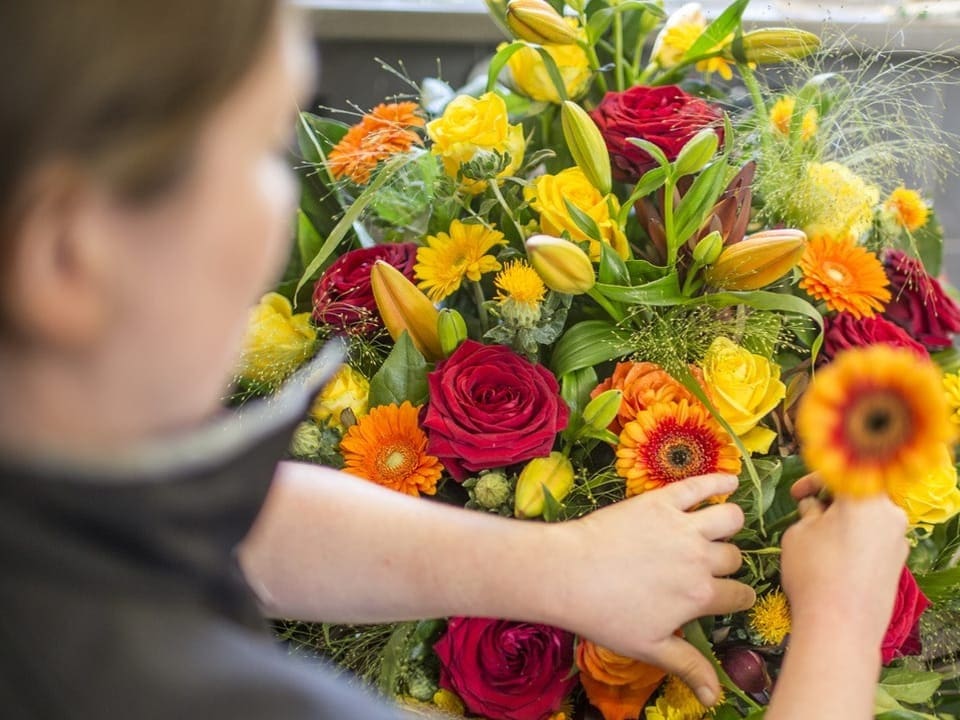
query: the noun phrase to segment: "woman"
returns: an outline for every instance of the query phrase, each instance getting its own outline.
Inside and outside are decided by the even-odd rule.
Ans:
[[[708,497],[733,490],[735,478],[701,476],[562,525],[518,523],[413,500],[323,468],[278,463],[296,415],[306,407],[312,380],[302,377],[278,401],[239,417],[222,417],[219,408],[250,307],[282,268],[295,191],[283,157],[297,102],[310,83],[306,44],[294,34],[274,0],[86,0],[82,3],[34,0],[0,6],[0,123],[6,156],[0,166],[0,378],[0,553],[5,559],[0,588],[0,706],[9,717],[393,717],[392,713],[313,668],[306,670],[283,658],[263,629],[253,597],[273,615],[333,621],[377,621],[458,614],[508,617],[560,625],[682,676],[709,705],[720,690],[711,665],[672,631],[692,618],[750,607],[753,590],[726,577],[740,566],[739,551],[725,540],[742,527],[742,512],[729,503],[687,513]],[[834,553],[844,573],[830,574],[818,563],[794,563],[791,581],[803,610],[835,597],[867,597],[847,568],[872,568],[888,593],[877,599],[877,619],[892,606],[894,556],[878,541],[861,556]],[[813,546],[839,532],[865,537],[864,519],[898,517],[888,502],[853,508],[842,518],[833,508],[795,533]],[[837,638],[846,628],[810,613]],[[864,677],[876,674],[875,657],[864,664]]]

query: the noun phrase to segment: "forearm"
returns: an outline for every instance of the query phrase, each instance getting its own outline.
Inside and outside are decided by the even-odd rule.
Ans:
[[[873,717],[875,690],[880,668],[879,641],[870,638],[870,633],[859,632],[852,617],[814,617],[794,628],[781,674],[776,685],[770,707],[765,717],[769,720],[806,720],[811,717],[820,720],[867,720]]]
[[[562,539],[555,527],[539,523],[512,522],[499,517],[409,497],[316,465],[281,463],[260,518],[241,548],[241,566],[269,612],[281,617],[338,622],[374,622],[463,614],[545,621],[545,610],[550,604],[547,560],[551,544]]]

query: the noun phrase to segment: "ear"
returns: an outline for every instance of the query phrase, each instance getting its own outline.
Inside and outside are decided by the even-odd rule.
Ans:
[[[69,167],[57,166],[37,171],[32,177],[24,196],[25,200],[11,239],[12,250],[1,293],[7,321],[18,337],[33,343],[68,349],[78,350],[95,345],[106,327],[109,291],[104,282],[106,278],[107,239],[97,232],[104,200],[98,185]]]

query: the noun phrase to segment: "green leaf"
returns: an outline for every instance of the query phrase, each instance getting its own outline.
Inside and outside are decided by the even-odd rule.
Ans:
[[[602,283],[597,283],[594,288],[608,299],[627,304],[664,306],[683,304],[688,300],[681,293],[678,277],[675,271],[671,271],[667,276],[648,282],[642,285],[626,287]]]
[[[302,209],[297,208],[297,245],[302,264],[305,266],[318,252],[323,242],[313,223],[307,215]]]
[[[646,172],[639,180],[635,186],[628,199],[622,206],[618,217],[618,221],[621,227],[625,224],[631,209],[637,201],[648,196],[663,186],[667,178],[667,172],[665,168],[658,166]]]
[[[667,157],[660,147],[653,143],[643,138],[635,137],[629,137],[626,141],[645,151],[658,163],[665,173],[670,174],[672,170],[671,164]]]
[[[952,599],[960,588],[960,566],[916,576],[917,583],[926,596],[934,603]]]
[[[659,266],[645,260],[638,259],[626,261],[626,265],[630,278],[631,284],[640,284],[661,278],[669,274],[670,268],[663,266]]]
[[[561,375],[561,395],[570,409],[570,422],[564,433],[572,437],[582,423],[582,413],[590,399],[590,393],[596,387],[598,382],[596,373],[593,366],[588,366]]]
[[[941,684],[941,677],[937,672],[923,671],[914,671],[902,668],[894,668],[883,671],[880,681],[880,687],[892,697],[900,702],[914,705],[925,703],[931,698]]]
[[[940,275],[942,264],[944,233],[942,225],[935,213],[931,211],[926,224],[914,232],[912,237],[916,247],[916,252],[923,264],[926,271],[933,276]]]
[[[586,27],[588,42],[592,45],[596,45],[612,24],[615,13],[614,8],[604,7],[593,13],[588,20]]]
[[[931,353],[931,358],[940,368],[943,373],[954,373],[960,370],[960,351],[952,347],[942,351]]]
[[[518,40],[506,45],[499,49],[490,61],[487,76],[486,92],[492,92],[496,86],[497,80],[505,65],[514,54],[520,50],[528,46],[526,42]]]
[[[625,262],[613,248],[607,243],[601,242],[600,246],[601,250],[601,254],[598,271],[598,281],[605,284],[626,285],[630,285],[630,277]]]
[[[676,238],[678,244],[682,244],[698,229],[703,225],[707,215],[713,208],[725,185],[727,167],[725,162],[719,161],[711,164],[699,174],[681,201],[676,211]]]
[[[564,202],[567,210],[574,222],[581,231],[590,238],[603,244],[603,239],[599,228],[593,218],[574,204],[568,199],[564,197]]]
[[[555,522],[558,518],[563,507],[552,494],[546,484],[541,483],[541,487],[543,491],[544,500],[544,504],[542,516],[546,522]]]
[[[557,92],[561,102],[568,100],[568,96],[565,83],[563,77],[555,60],[549,53],[545,47],[537,45],[533,45],[543,61],[548,74]]]
[[[748,4],[749,0],[734,0],[703,32],[695,42],[689,48],[681,59],[681,63],[688,63],[704,55],[712,53],[718,46],[724,43],[727,39],[740,25],[743,13]]]
[[[405,330],[401,335],[384,363],[370,381],[369,402],[370,407],[393,404],[399,405],[407,401],[414,405],[422,405],[428,399],[427,367],[425,359],[415,347],[408,334]]]
[[[607,321],[599,320],[588,320],[575,324],[567,330],[554,347],[550,365],[555,374],[560,376],[607,361],[622,357],[632,352],[635,348],[631,333]]]

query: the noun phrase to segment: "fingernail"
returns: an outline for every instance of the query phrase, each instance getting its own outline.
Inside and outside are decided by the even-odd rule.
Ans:
[[[713,707],[717,701],[717,696],[714,690],[708,686],[701,686],[696,693],[701,703],[708,708]]]

